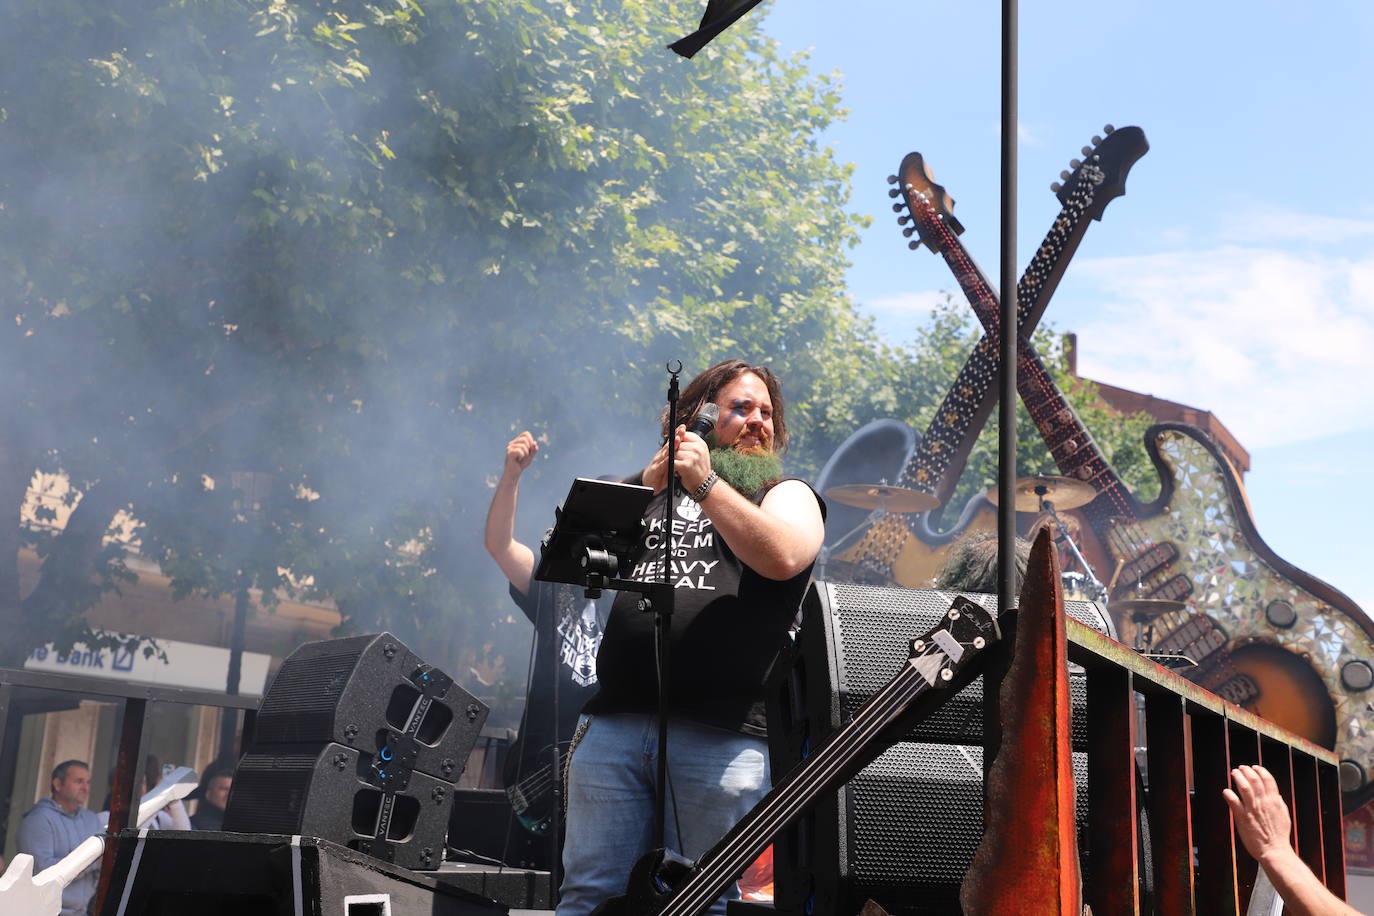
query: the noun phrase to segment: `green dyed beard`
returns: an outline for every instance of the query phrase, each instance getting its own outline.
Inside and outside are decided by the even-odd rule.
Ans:
[[[767,482],[781,475],[782,467],[780,459],[772,452],[743,453],[731,448],[716,447],[710,450],[711,465],[713,470],[736,490],[746,497],[751,496]]]

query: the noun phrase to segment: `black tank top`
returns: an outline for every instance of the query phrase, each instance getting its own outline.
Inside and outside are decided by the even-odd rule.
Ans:
[[[675,603],[670,634],[669,715],[761,737],[765,733],[764,688],[768,674],[794,620],[809,580],[811,567],[785,581],[767,579],[741,564],[699,506],[679,490],[675,494],[671,528],[675,549],[670,568]],[[621,591],[613,605],[597,659],[599,691],[584,707],[589,714],[657,712],[653,614],[637,610],[638,594]],[[635,553],[630,578],[648,582],[660,577],[663,557],[664,501],[671,490],[665,490],[652,499],[645,515],[646,531]],[[773,485],[792,478],[783,477],[754,494],[750,501],[759,505]],[[825,503],[817,496],[823,515]]]

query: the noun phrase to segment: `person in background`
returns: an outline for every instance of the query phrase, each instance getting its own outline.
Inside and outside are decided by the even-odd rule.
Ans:
[[[90,791],[91,772],[88,764],[78,760],[67,760],[57,765],[52,772],[50,783],[51,796],[40,800],[23,818],[16,837],[17,851],[33,856],[35,874],[57,863],[88,838],[103,832],[104,827],[98,815],[86,807]],[[61,916],[84,916],[97,889],[100,862],[96,862],[73,879],[62,892]]]
[[[223,830],[223,819],[232,782],[233,768],[219,761],[207,766],[200,783],[193,795],[198,801],[197,809],[190,819],[191,827],[197,830],[218,831]]]
[[[1338,898],[1326,888],[1290,845],[1291,821],[1288,809],[1270,772],[1261,766],[1243,765],[1231,771],[1233,787],[1223,790],[1223,795],[1232,813],[1236,829],[1246,850],[1259,863],[1284,902],[1285,912],[1298,916],[1360,916],[1359,912]]]
[[[934,587],[938,589],[995,594],[999,591],[998,572],[998,535],[990,531],[975,531],[957,541],[952,547],[942,570],[935,580]],[[1019,594],[1029,559],[1030,543],[1019,537],[1015,541],[1015,586]]]

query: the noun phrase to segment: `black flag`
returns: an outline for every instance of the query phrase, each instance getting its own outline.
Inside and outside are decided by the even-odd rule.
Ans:
[[[698,30],[668,46],[682,57],[690,58],[719,34],[759,3],[761,0],[709,0]]]

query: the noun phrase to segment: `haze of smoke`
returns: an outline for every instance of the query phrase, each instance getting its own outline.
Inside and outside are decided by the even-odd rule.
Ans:
[[[615,326],[663,291],[610,287],[602,302],[559,297],[577,292],[559,272],[612,270],[551,249],[552,234],[539,227],[501,233],[503,276],[483,267],[493,243],[478,217],[464,229],[457,211],[403,212],[404,190],[433,192],[447,170],[459,169],[472,187],[541,175],[540,137],[532,138],[524,164],[501,161],[525,123],[486,133],[434,130],[433,100],[467,112],[463,100],[501,92],[501,66],[455,42],[451,17],[490,15],[470,3],[434,9],[414,44],[367,43],[368,74],[349,91],[281,84],[277,56],[293,55],[293,71],[325,72],[344,57],[320,42],[253,37],[265,14],[229,3],[153,10],[126,30],[65,21],[39,4],[16,5],[0,38],[1,78],[11,130],[0,148],[0,172],[7,174],[5,239],[27,253],[26,273],[5,295],[45,342],[41,348],[6,328],[1,359],[49,394],[37,410],[64,435],[33,440],[83,487],[127,464],[161,485],[129,497],[171,545],[197,523],[176,513],[224,511],[223,498],[197,493],[200,476],[247,468],[280,473],[274,497],[302,532],[324,532],[322,566],[300,571],[342,582],[399,538],[431,531],[427,556],[452,588],[415,601],[456,600],[476,613],[468,635],[478,639],[512,611],[498,573],[481,551],[481,525],[505,441],[524,427],[546,437],[545,455],[525,480],[518,534],[536,542],[573,477],[633,473],[652,453],[668,358],[687,363],[684,381],[703,366],[695,353],[636,348]],[[600,176],[568,175],[565,184],[509,192],[519,207],[552,216],[581,205]],[[281,545],[290,533],[233,525],[220,534],[195,533],[193,541],[224,556]],[[580,115],[591,127],[652,136],[666,116],[646,106]],[[360,207],[382,200],[395,235],[379,242],[369,234],[377,219],[310,202],[355,191]],[[701,204],[691,187],[665,181],[653,213],[690,215]],[[372,608],[378,621],[415,640],[404,596],[394,608]],[[228,417],[185,446],[186,426],[227,405]],[[373,164],[358,152],[384,135],[397,158]],[[89,336],[89,363],[70,365],[72,334]],[[385,600],[385,589],[347,586],[354,601]],[[322,496],[311,503],[293,499],[299,485]],[[544,273],[532,280],[519,272],[533,264]],[[109,418],[127,417],[116,437]],[[90,75],[109,70],[104,87]]]

